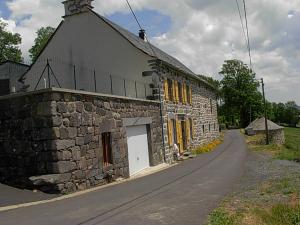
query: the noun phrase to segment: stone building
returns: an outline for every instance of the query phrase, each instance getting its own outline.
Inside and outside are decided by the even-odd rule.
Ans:
[[[269,120],[267,120],[268,129],[269,133],[270,142],[274,144],[284,144],[285,140],[284,129],[284,127],[282,127]],[[264,134],[266,133],[265,118],[263,117],[257,119],[251,123],[249,124],[247,128],[245,128],[246,134],[251,135]]]
[[[106,183],[112,178],[132,176],[146,168],[165,162],[172,163],[174,159],[174,143],[178,143],[181,154],[219,137],[219,127],[217,117],[217,99],[216,92],[212,86],[200,78],[179,61],[147,42],[144,31],[140,31],[138,37],[94,12],[90,1],[84,0],[77,1],[69,0],[64,2],[66,13],[63,20],[37,59],[20,79],[28,88],[29,92],[0,97],[0,181],[8,182],[29,180],[43,190],[67,193]]]

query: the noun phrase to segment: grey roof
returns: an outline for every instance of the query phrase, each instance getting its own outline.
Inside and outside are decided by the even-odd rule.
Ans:
[[[204,80],[202,79],[177,59],[171,56],[160,49],[149,43],[144,41],[136,35],[116,24],[104,17],[100,15],[93,11],[92,12],[118,32],[125,38],[133,45],[148,55],[155,58],[157,57],[160,60],[174,67],[188,75],[189,75],[195,79],[199,80],[207,85],[208,85],[214,89],[216,89],[214,87]]]
[[[265,118],[263,117],[261,118],[259,118],[254,121],[248,125],[248,127],[244,130],[248,130],[250,129],[256,131],[264,131],[265,129]],[[273,122],[269,120],[267,120],[268,125],[268,129],[271,130],[277,130],[282,129],[284,128],[280,126]]]
[[[2,62],[1,61],[0,65],[9,64],[13,64],[25,67],[29,67],[29,65],[22,63],[16,62],[11,60],[7,60]]]

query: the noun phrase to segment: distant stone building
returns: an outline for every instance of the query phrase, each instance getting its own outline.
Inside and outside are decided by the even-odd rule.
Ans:
[[[135,35],[94,12],[90,0],[64,1],[66,12],[63,20],[37,59],[21,78],[30,92],[0,97],[0,180],[5,182],[30,178],[34,185],[40,186],[45,190],[67,193],[105,183],[109,177],[130,177],[146,168],[165,162],[171,164],[174,160],[174,144],[178,143],[181,154],[219,137],[219,127],[217,113],[217,93],[213,87],[194,73],[178,60],[147,42],[144,31],[140,31],[139,35]]]
[[[269,120],[267,120],[268,127],[269,133],[270,142],[274,144],[284,144],[285,140],[284,129],[284,127],[282,127]],[[262,134],[266,134],[265,117],[257,119],[256,120],[249,124],[249,125],[246,129],[245,127],[246,134],[251,135]]]

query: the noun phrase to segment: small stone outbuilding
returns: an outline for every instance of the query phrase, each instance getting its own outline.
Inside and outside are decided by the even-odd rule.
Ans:
[[[284,127],[282,127],[269,120],[267,120],[268,127],[269,133],[270,142],[274,144],[282,144],[285,142]],[[263,117],[257,119],[251,123],[249,125],[246,129],[245,127],[245,131],[247,135],[252,135],[263,134],[266,132],[265,129],[265,118]]]

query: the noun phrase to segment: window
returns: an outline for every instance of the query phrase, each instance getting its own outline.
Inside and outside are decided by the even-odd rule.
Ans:
[[[205,132],[205,125],[202,125],[202,129],[204,135]]]
[[[168,87],[169,101],[173,101],[172,102],[176,99],[174,99],[175,95],[174,97],[173,85],[173,81],[169,79],[167,80],[168,84]]]
[[[213,114],[213,110],[212,99],[210,99],[210,106],[211,114]]]
[[[178,87],[179,101],[180,102],[182,103],[183,101],[183,91],[182,84],[180,83],[178,83]]]
[[[209,132],[211,132],[211,124],[209,124]]]
[[[113,164],[112,154],[111,139],[111,133],[102,133],[102,141],[103,157],[103,162],[104,166],[107,166]]]
[[[191,94],[190,87],[188,84],[186,87],[187,99],[187,103],[191,104]]]

